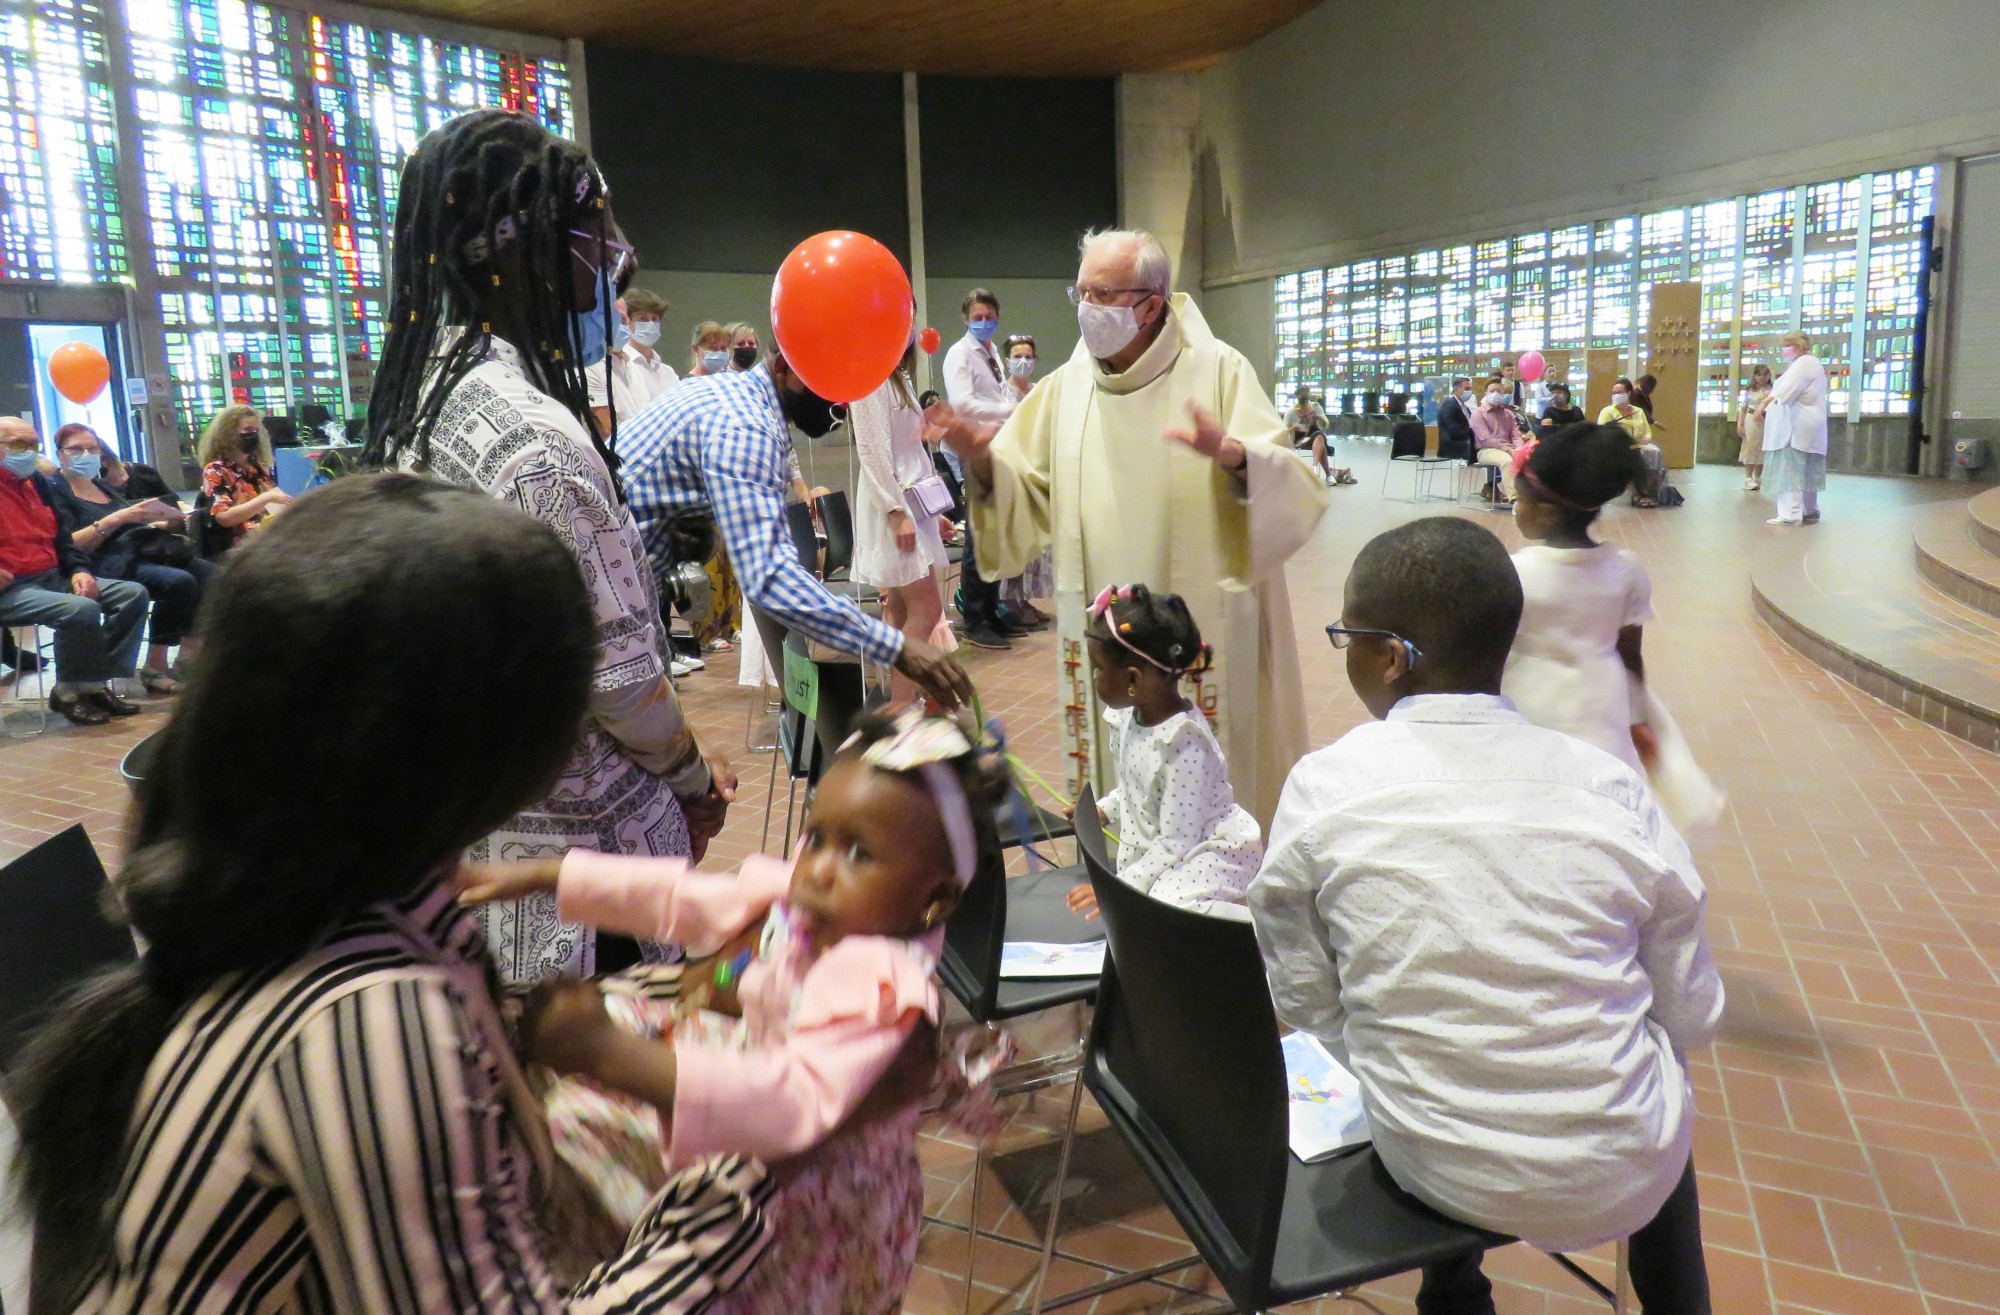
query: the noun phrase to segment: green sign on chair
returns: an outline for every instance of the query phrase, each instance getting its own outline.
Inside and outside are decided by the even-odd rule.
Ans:
[[[819,695],[819,668],[809,657],[799,654],[787,643],[784,648],[783,694],[786,703],[809,721],[817,722]]]

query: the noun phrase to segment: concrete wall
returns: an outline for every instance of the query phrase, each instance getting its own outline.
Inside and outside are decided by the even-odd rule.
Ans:
[[[1761,0],[1682,0],[1671,6],[1616,0],[1422,0],[1397,5],[1332,0],[1201,74],[1204,273],[1208,285],[1360,255],[1541,226],[1558,220],[1732,195],[1747,189],[1971,153],[2000,142],[2000,14],[1989,0]]]

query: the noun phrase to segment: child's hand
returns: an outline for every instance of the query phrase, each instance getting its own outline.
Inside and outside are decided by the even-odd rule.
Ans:
[[[1641,723],[1631,725],[1630,732],[1633,744],[1642,764],[1649,773],[1657,769],[1660,756],[1660,751],[1656,735],[1650,725]]]
[[[537,893],[555,891],[558,881],[562,860],[555,858],[484,864],[461,864],[453,878],[459,903],[469,905],[516,900]]]
[[[1071,911],[1087,919],[1095,919],[1099,916],[1098,903],[1093,888],[1086,882],[1072,888],[1068,896],[1068,901]]]
[[[594,982],[569,980],[540,984],[529,993],[520,1026],[523,1059],[545,1066],[560,1074],[595,1074],[605,1043],[619,1032],[605,1009],[602,991]]]

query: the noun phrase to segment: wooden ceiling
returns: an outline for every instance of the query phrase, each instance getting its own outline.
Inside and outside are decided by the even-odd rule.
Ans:
[[[1106,76],[1126,72],[1199,68],[1312,9],[1320,0],[387,0],[387,8],[495,28],[563,38],[575,37],[745,63],[867,71],[1029,76]]]

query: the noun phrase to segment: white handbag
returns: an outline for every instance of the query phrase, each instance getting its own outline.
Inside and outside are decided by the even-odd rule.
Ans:
[[[939,475],[931,475],[910,486],[908,492],[917,509],[927,516],[938,516],[947,514],[953,509],[954,500],[944,480]]]

